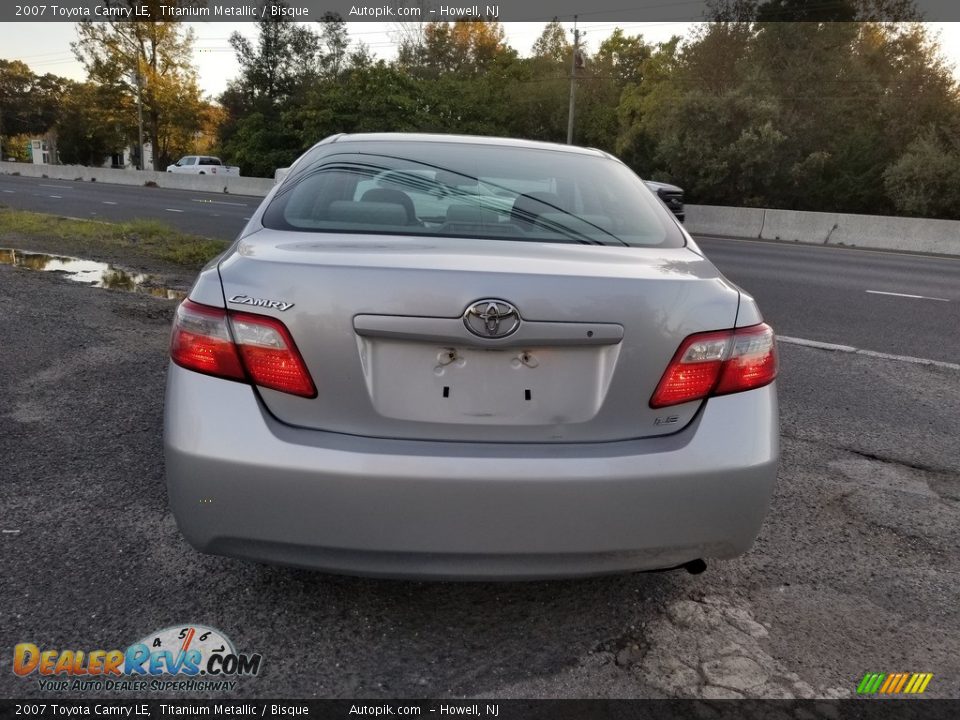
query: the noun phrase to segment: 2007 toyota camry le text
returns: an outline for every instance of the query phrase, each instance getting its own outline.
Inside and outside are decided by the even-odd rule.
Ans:
[[[775,338],[751,297],[721,275],[659,198],[622,162],[599,150],[508,139],[406,134],[365,134],[327,137],[290,166],[229,249],[205,268],[175,315],[164,411],[166,474],[170,502],[182,535],[201,552],[359,575],[451,579],[532,579],[684,567],[696,573],[708,558],[731,558],[748,551],[759,531],[774,488],[779,452]]]

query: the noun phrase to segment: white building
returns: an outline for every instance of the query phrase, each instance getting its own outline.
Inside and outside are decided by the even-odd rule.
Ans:
[[[123,150],[104,159],[102,167],[108,168],[129,169],[137,169],[136,154],[136,146],[134,145],[123,149]],[[154,169],[152,146],[150,142],[145,142],[143,147],[144,157],[144,161],[143,170],[149,170]]]
[[[36,165],[45,164],[61,164],[57,152],[55,136],[52,132],[41,138],[30,138],[31,162]],[[118,152],[104,158],[99,167],[137,170],[136,155],[136,146],[132,145]],[[153,158],[152,145],[146,141],[143,148],[144,154],[144,170],[153,170]]]

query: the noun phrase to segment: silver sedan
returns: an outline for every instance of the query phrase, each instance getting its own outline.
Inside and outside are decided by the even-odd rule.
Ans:
[[[173,324],[165,412],[166,475],[171,506],[183,535],[199,551],[351,574],[432,578],[542,578],[682,567],[699,572],[708,558],[731,558],[750,549],[768,509],[779,459],[775,337],[751,297],[722,276],[663,204],[626,165],[600,151],[509,139],[382,134],[333,136],[313,147],[286,172],[231,247],[202,271]]]

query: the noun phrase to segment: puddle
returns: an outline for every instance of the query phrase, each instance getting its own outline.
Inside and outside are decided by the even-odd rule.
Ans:
[[[110,264],[73,257],[24,251],[0,247],[0,263],[38,271],[62,273],[66,279],[94,287],[140,293],[171,300],[183,300],[186,296],[186,292],[150,284],[152,276],[120,269]]]

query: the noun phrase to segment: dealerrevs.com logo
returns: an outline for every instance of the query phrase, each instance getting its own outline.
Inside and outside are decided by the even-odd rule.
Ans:
[[[15,645],[13,657],[13,673],[24,678],[36,678],[40,690],[77,692],[92,691],[227,691],[235,689],[241,677],[258,675],[262,659],[260,654],[238,653],[230,640],[217,629],[195,624],[186,624],[179,626],[171,626],[150,634],[123,650],[41,649],[38,645],[28,642]]]

